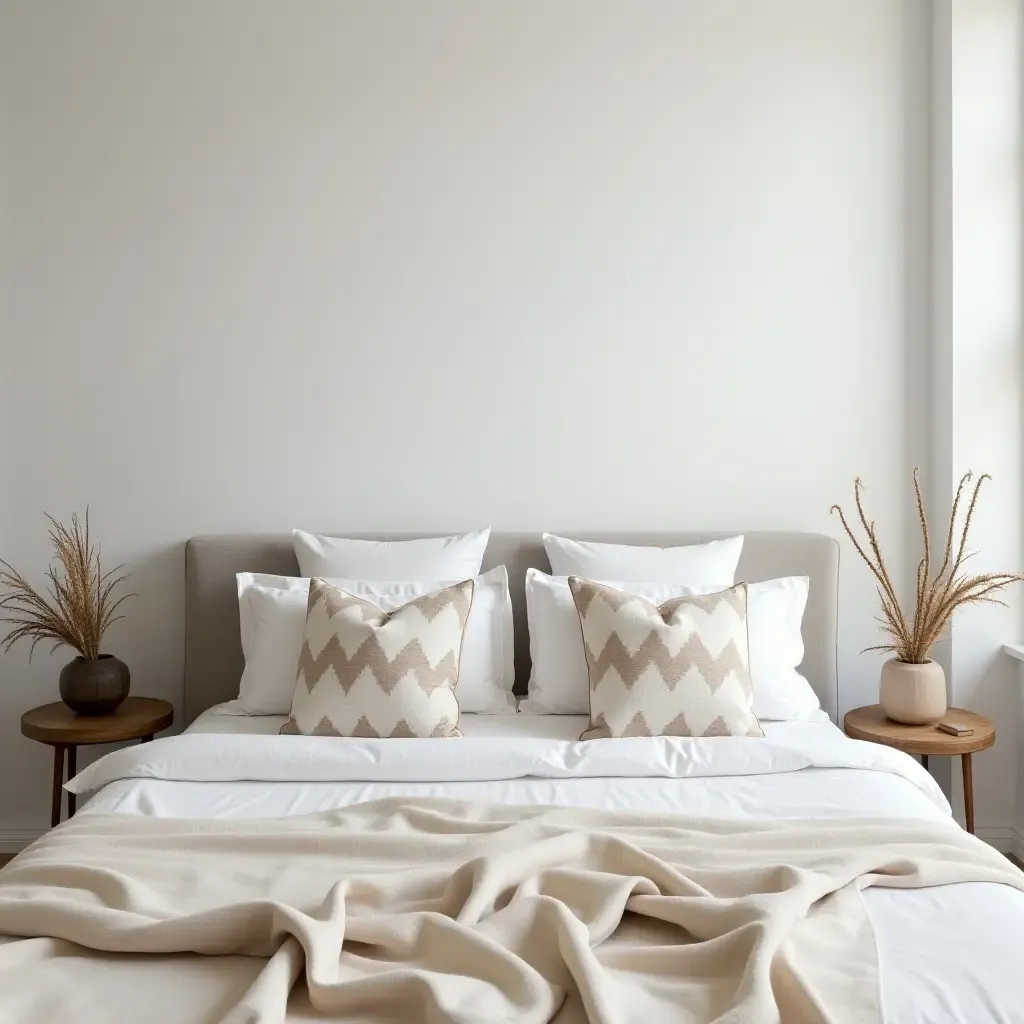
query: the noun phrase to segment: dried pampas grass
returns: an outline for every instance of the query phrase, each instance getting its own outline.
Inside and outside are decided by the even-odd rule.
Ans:
[[[942,561],[936,573],[932,575],[929,529],[919,481],[919,473],[915,467],[913,479],[917,510],[922,534],[924,552],[917,569],[915,602],[912,617],[902,609],[879,546],[874,521],[868,522],[862,503],[863,484],[859,477],[855,481],[855,501],[860,523],[866,535],[870,556],[854,534],[841,507],[834,504],[830,511],[838,514],[845,530],[859,554],[876,578],[884,617],[876,618],[881,627],[891,638],[891,642],[866,649],[892,652],[902,663],[923,664],[929,660],[929,652],[946,628],[955,610],[963,605],[984,603],[1005,604],[996,595],[1011,583],[1024,580],[1023,575],[1007,573],[968,575],[960,571],[970,555],[966,550],[969,529],[983,483],[992,478],[987,474],[980,475],[973,489],[958,540],[955,544],[958,516],[965,489],[974,476],[969,471],[960,481],[953,504]]]
[[[116,615],[118,607],[133,594],[126,594],[114,600],[114,590],[128,579],[126,574],[119,575],[122,565],[104,573],[101,567],[99,546],[92,543],[89,528],[89,512],[87,507],[83,525],[75,513],[68,528],[47,514],[50,524],[49,537],[57,554],[57,564],[48,567],[49,594],[38,591],[7,562],[0,560],[0,585],[10,591],[0,599],[0,609],[8,614],[0,617],[0,622],[9,627],[2,642],[6,653],[19,639],[31,639],[30,659],[39,641],[53,641],[53,651],[63,645],[73,648],[84,658],[93,660],[99,657],[103,637],[110,625],[124,616]]]

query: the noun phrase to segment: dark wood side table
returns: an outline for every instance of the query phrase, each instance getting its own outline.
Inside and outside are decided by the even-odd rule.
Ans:
[[[140,739],[143,743],[153,739],[155,733],[169,727],[173,721],[173,706],[164,700],[129,696],[113,713],[97,716],[81,716],[60,701],[29,710],[21,717],[21,731],[24,736],[54,747],[54,759],[51,819],[51,828],[60,822],[65,752],[67,752],[68,780],[76,774],[77,746],[102,744]],[[75,814],[76,796],[68,793],[68,816]]]
[[[973,780],[971,754],[992,746],[995,741],[995,726],[990,720],[980,715],[958,708],[949,708],[942,721],[971,728],[972,734],[959,737],[941,731],[934,725],[906,725],[887,718],[879,705],[872,705],[851,710],[844,718],[844,731],[849,737],[890,746],[908,753],[921,756],[923,766],[927,769],[929,755],[961,756],[965,814],[967,831],[974,833]]]

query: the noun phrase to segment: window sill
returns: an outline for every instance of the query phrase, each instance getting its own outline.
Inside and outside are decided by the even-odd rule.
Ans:
[[[1020,661],[1024,661],[1024,644],[1010,644],[1002,646],[1005,654]]]

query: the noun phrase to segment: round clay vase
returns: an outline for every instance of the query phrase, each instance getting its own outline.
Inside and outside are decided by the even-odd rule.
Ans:
[[[945,715],[947,708],[947,697],[944,673],[940,665],[930,660],[921,664],[912,664],[893,658],[883,664],[881,672],[879,702],[886,715],[892,720],[906,724],[925,724],[937,721]]]
[[[78,656],[63,668],[59,677],[59,692],[64,703],[81,715],[102,715],[114,711],[128,695],[130,687],[130,673],[127,665],[112,655],[103,654],[94,660]]]

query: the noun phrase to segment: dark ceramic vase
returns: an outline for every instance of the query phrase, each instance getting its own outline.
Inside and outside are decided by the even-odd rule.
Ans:
[[[94,660],[78,656],[61,670],[59,681],[59,692],[64,703],[81,715],[100,715],[109,713],[116,709],[128,695],[130,687],[130,673],[127,665],[112,655],[103,654]]]

